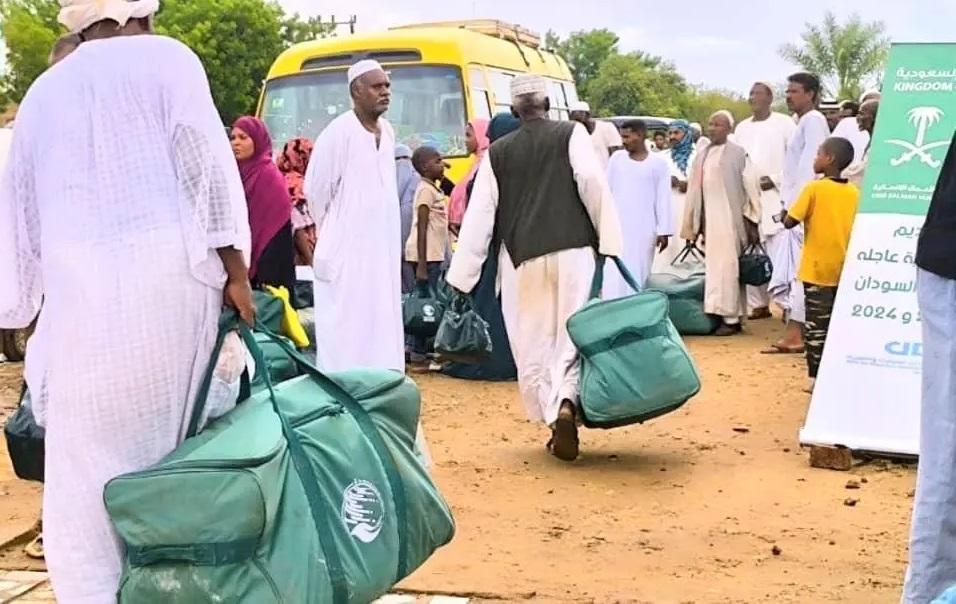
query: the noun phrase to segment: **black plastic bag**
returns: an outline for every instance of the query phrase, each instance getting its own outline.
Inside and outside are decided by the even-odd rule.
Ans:
[[[45,429],[36,424],[29,393],[24,387],[19,407],[6,423],[4,430],[9,456],[12,462],[16,475],[22,479],[40,482],[44,482],[45,452]]]
[[[491,356],[493,349],[489,325],[475,310],[471,298],[458,293],[452,297],[439,326],[434,345],[435,352],[444,360],[460,363],[481,363]]]
[[[770,282],[773,272],[773,266],[771,260],[762,245],[752,245],[745,249],[744,253],[739,259],[739,283],[752,286],[763,286]]]
[[[404,297],[402,309],[405,334],[426,338],[434,337],[437,332],[446,307],[438,297],[434,289],[425,282],[420,282],[413,292]]]

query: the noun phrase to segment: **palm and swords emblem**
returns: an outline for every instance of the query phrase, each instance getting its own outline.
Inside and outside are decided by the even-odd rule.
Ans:
[[[898,157],[891,160],[890,164],[895,167],[902,165],[916,159],[932,168],[939,168],[943,162],[934,158],[930,153],[933,149],[949,146],[950,140],[927,143],[926,138],[927,131],[932,127],[940,122],[944,114],[942,110],[936,107],[916,107],[908,112],[909,122],[915,126],[917,130],[915,141],[911,142],[895,139],[886,142],[903,148],[902,154]]]

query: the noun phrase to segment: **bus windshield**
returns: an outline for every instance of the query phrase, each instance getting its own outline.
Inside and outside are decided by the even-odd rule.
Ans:
[[[391,108],[384,116],[394,128],[397,144],[405,144],[413,149],[425,145],[434,147],[445,157],[463,157],[467,155],[464,138],[466,119],[463,86],[460,70],[456,66],[392,66],[388,70],[392,84]],[[270,81],[266,84],[262,116],[269,129],[277,154],[288,140],[299,136],[314,140],[334,118],[352,109],[345,70],[295,75]]]

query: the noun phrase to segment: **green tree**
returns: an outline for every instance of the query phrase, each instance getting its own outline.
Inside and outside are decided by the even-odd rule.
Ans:
[[[278,5],[260,0],[165,0],[162,13],[158,16],[156,24],[157,32],[178,39],[195,51],[202,61],[208,75],[214,99],[225,124],[229,124],[240,115],[252,112],[256,106],[261,85],[271,64],[287,45],[281,34],[283,14]]]
[[[57,2],[50,0],[0,0],[0,33],[7,47],[6,70],[0,82],[0,107],[12,103],[18,103],[34,80],[40,75],[47,66],[48,57],[53,44],[62,31],[57,21],[58,7]]]
[[[844,24],[840,24],[832,12],[826,12],[820,25],[808,23],[802,37],[802,45],[786,44],[780,48],[780,55],[785,59],[822,78],[826,93],[842,99],[856,99],[863,91],[865,85],[879,75],[885,63],[889,49],[889,40],[884,22],[879,21],[864,23],[858,14],[852,14]]]
[[[650,115],[674,117],[683,114],[683,105],[688,91],[686,83],[669,64],[648,62],[645,55],[636,54],[616,55],[606,59],[588,86],[587,96],[596,115]],[[656,63],[657,69],[650,66]]]
[[[713,114],[720,110],[729,110],[738,122],[750,116],[751,112],[748,100],[735,93],[726,90],[716,89],[699,88],[690,92],[687,96],[686,107],[684,115],[690,122],[698,122],[705,126]]]
[[[285,17],[282,22],[281,36],[286,47],[299,43],[306,42],[328,37],[334,35],[336,25],[323,22],[321,16],[310,17],[304,19],[297,13]]]
[[[592,78],[596,77],[603,63],[611,57],[618,55],[618,49],[619,37],[608,29],[597,29],[595,30],[574,32],[566,40],[562,40],[553,32],[547,32],[545,43],[548,48],[554,51],[567,62],[575,78],[575,83],[579,93],[583,97],[587,97],[589,83]]]

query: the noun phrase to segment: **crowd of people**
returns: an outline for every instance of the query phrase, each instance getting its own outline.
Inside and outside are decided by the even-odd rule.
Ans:
[[[511,81],[512,112],[468,123],[464,132],[473,163],[458,184],[447,179],[445,160],[435,148],[400,146],[385,115],[390,105],[390,76],[376,61],[359,61],[347,70],[353,110],[340,115],[314,140],[293,138],[276,157],[267,126],[254,116],[237,119],[226,142],[201,63],[185,45],[151,33],[158,0],[62,0],[61,22],[71,30],[51,52],[51,68],[36,81],[20,105],[0,199],[0,328],[18,328],[39,317],[25,367],[38,423],[46,427],[47,454],[44,502],[45,551],[55,591],[62,602],[112,602],[122,569],[122,550],[103,507],[102,490],[109,478],[153,465],[179,444],[217,333],[219,314],[224,304],[254,323],[253,287],[296,287],[297,265],[312,267],[317,365],[327,372],[369,367],[406,371],[406,365],[434,365],[427,339],[405,337],[400,300],[417,287],[438,288],[440,279],[472,300],[491,330],[494,352],[485,362],[431,367],[465,379],[517,380],[527,416],[546,427],[548,452],[568,462],[579,455],[578,355],[565,324],[588,301],[597,261],[620,256],[642,287],[652,273],[665,270],[689,244],[706,253],[704,311],[720,320],[715,336],[739,335],[746,320],[767,320],[775,303],[787,324],[783,337],[764,350],[769,354],[805,354],[811,381],[817,374],[856,210],[880,98],[876,91],[843,106],[843,118],[831,121],[819,111],[821,84],[812,73],[792,74],[785,93],[790,114],[775,113],[774,85],[758,80],[749,92],[752,115],[738,125],[728,110],[711,115],[706,131],[682,119],[653,134],[639,118],[619,127],[595,118],[585,102],[572,107],[570,122],[551,120],[547,80],[529,73]],[[775,267],[768,286],[748,288],[741,284],[739,258],[756,245],[765,248]],[[604,298],[630,296],[629,285],[614,271],[604,283]]]

